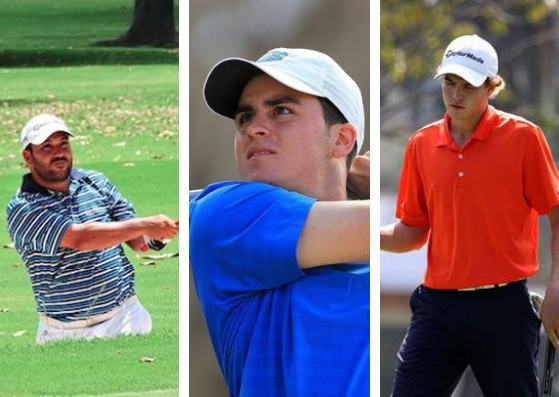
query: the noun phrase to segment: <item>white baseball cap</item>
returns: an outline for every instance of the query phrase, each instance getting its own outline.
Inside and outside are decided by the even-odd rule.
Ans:
[[[361,148],[364,138],[365,119],[363,102],[360,90],[354,80],[330,57],[320,52],[304,49],[275,48],[265,54],[255,62],[240,58],[228,58],[221,61],[214,66],[207,77],[204,86],[204,97],[207,104],[214,112],[225,117],[233,119],[240,97],[245,86],[251,78],[263,72],[284,85],[301,92],[330,100],[356,130],[358,153]]]
[[[469,35],[461,36],[453,40],[447,47],[443,56],[441,65],[438,70],[435,79],[444,74],[455,74],[462,78],[475,87],[480,87],[487,79],[496,77],[498,72],[498,57],[496,52],[492,45],[480,37],[475,35]]]
[[[74,136],[69,129],[66,124],[62,119],[51,114],[45,114],[40,114],[35,116],[26,123],[21,132],[21,144],[24,149],[30,144],[39,145],[48,139],[53,133],[61,131],[64,132],[73,137]]]

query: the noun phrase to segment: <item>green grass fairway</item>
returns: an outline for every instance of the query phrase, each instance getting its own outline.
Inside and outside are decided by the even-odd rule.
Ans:
[[[18,134],[29,117],[42,112],[52,112],[64,118],[76,136],[71,140],[75,166],[102,171],[133,204],[139,217],[163,213],[175,218],[179,216],[178,52],[174,51],[142,48],[136,49],[102,48],[89,46],[92,41],[115,38],[128,29],[134,4],[132,0],[94,0],[90,1],[60,0],[55,2],[23,0],[17,2],[0,0],[3,22],[0,27],[0,197],[2,211],[20,184],[26,170],[22,165]],[[34,342],[37,323],[37,314],[26,269],[17,253],[11,248],[4,217],[4,226],[0,228],[0,255],[2,270],[0,281],[0,397],[49,397],[59,396],[86,397],[178,397],[179,284],[179,257],[151,260],[127,249],[128,255],[136,267],[136,288],[141,302],[151,313],[154,331],[148,336],[88,341],[67,341],[38,345]],[[178,237],[161,253],[179,253]]]
[[[97,41],[115,39],[125,32],[131,24],[134,0],[90,0],[86,1],[68,0],[45,1],[41,0],[0,0],[0,8],[2,12],[2,22],[0,26],[0,66],[19,66],[97,64],[133,64],[178,63],[178,51],[147,48],[110,48],[91,46]],[[178,26],[178,0],[175,0],[175,21]]]

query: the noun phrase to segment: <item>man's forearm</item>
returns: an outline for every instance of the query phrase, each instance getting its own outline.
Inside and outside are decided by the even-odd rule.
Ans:
[[[420,228],[406,225],[400,222],[380,227],[380,249],[385,251],[397,253],[407,252],[412,250],[421,248],[426,243],[429,232],[429,228]]]
[[[353,262],[368,262],[370,258],[370,201],[364,200],[362,201],[317,202],[312,206],[298,241],[297,252],[297,259],[301,268],[307,268],[331,264]]]
[[[540,310],[540,316],[545,330],[556,349],[559,348],[559,316],[558,312],[559,304],[559,210],[556,206],[548,215],[551,228],[551,267],[545,295],[544,301]]]
[[[77,250],[92,250],[103,249],[120,244],[126,241],[133,241],[137,238],[143,236],[142,220],[139,218],[116,222],[93,222],[71,225],[66,232],[60,244],[62,247],[71,248]]]
[[[126,242],[134,249],[138,249],[141,244],[141,239],[144,235],[150,238],[162,240],[173,238],[178,232],[178,224],[173,220],[163,215],[158,215],[149,217],[132,219],[116,222],[93,222],[71,225],[65,233],[61,241],[60,246],[70,248],[77,250],[90,250],[103,249]]]

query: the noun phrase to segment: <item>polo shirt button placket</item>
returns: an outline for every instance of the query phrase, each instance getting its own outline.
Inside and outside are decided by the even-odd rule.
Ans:
[[[463,153],[459,153],[457,156],[459,160],[463,160],[464,159],[464,155]],[[464,176],[464,172],[460,171],[458,173],[458,177],[461,178],[465,177]]]

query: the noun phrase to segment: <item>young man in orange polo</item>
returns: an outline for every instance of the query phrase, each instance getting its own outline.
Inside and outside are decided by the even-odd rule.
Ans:
[[[448,45],[435,78],[441,77],[442,98],[446,109],[444,118],[415,132],[408,141],[401,176],[396,212],[399,222],[381,227],[380,249],[393,252],[404,252],[418,248],[428,242],[428,260],[423,282],[413,293],[410,302],[413,314],[407,334],[399,350],[392,396],[450,396],[465,369],[470,365],[485,396],[538,396],[537,362],[540,321],[527,292],[526,279],[538,272],[538,215],[548,214],[552,229],[552,271],[541,316],[546,330],[557,348],[559,268],[559,176],[542,130],[529,121],[496,109],[488,103],[505,87],[505,82],[498,74],[498,56],[491,44],[476,35],[460,36]]]

